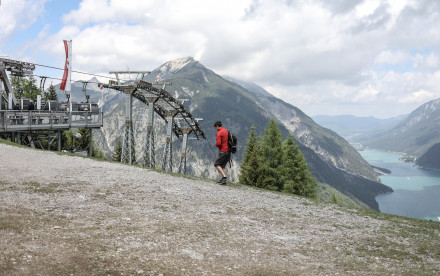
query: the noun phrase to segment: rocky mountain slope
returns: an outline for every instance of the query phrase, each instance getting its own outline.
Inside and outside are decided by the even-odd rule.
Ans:
[[[410,219],[357,209],[347,210],[336,205],[318,203],[294,196],[239,186],[222,186],[206,181],[173,176],[142,168],[8,145],[0,144],[0,176],[0,275],[330,275],[436,275],[440,273],[440,223]]]
[[[436,99],[424,104],[409,114],[403,121],[393,128],[384,130],[371,137],[365,144],[366,146],[378,149],[400,152],[419,157],[435,144],[440,142],[440,99]]]
[[[440,143],[436,143],[438,144],[435,144],[431,147],[421,156],[416,160],[415,165],[419,167],[428,169],[433,170],[440,171]]]
[[[154,70],[145,80],[155,83],[157,74],[163,80],[173,83],[165,87],[167,91],[177,98],[190,99],[184,104],[194,117],[204,118],[199,123],[206,134],[207,140],[199,141],[190,141],[188,163],[189,172],[194,175],[211,178],[217,177],[217,173],[212,164],[218,150],[213,146],[216,134],[212,124],[217,120],[221,120],[226,128],[235,133],[239,140],[238,151],[234,158],[235,162],[229,172],[231,179],[237,179],[239,168],[238,164],[241,160],[250,128],[253,124],[259,134],[263,134],[266,126],[272,117],[278,121],[282,133],[286,137],[290,132],[303,150],[314,175],[323,183],[327,183],[354,199],[362,201],[372,208],[378,210],[377,204],[374,198],[378,194],[391,191],[388,187],[378,183],[378,178],[367,162],[342,138],[335,133],[319,126],[299,109],[276,98],[257,85],[223,78],[190,57],[166,63]],[[121,97],[119,102],[115,100],[116,95],[112,98],[107,96],[104,108],[106,110],[104,126],[101,133],[97,133],[95,137],[101,147],[108,153],[113,150],[116,140],[122,136],[122,128],[124,124],[124,102]],[[133,115],[135,126],[136,151],[138,160],[142,158],[143,139],[145,132],[145,105],[135,100]],[[157,152],[156,156],[157,164],[161,164],[164,141],[164,134],[165,129],[162,121],[158,117],[155,123]],[[180,141],[175,138],[174,149],[180,149]],[[175,150],[175,156],[174,160],[178,160],[178,150]]]

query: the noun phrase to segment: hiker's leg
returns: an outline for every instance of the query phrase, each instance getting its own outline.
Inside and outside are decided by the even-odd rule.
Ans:
[[[216,168],[218,171],[222,176],[222,177],[226,177],[226,169],[225,169],[220,166],[216,166]]]

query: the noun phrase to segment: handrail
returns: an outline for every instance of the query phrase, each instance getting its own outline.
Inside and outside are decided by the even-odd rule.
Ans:
[[[15,131],[43,130],[60,129],[68,129],[73,127],[78,128],[99,128],[103,126],[103,113],[95,111],[94,112],[88,111],[76,111],[68,112],[64,111],[18,110],[2,110],[0,113],[0,133],[4,132]]]

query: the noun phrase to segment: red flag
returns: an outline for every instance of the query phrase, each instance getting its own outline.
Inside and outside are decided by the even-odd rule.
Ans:
[[[72,41],[70,40],[71,41],[64,40],[64,44],[66,55],[66,59],[62,81],[60,86],[60,90],[72,91],[71,90],[71,69],[72,49]]]

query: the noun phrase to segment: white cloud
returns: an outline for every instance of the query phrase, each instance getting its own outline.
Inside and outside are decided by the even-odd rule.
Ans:
[[[372,85],[368,85],[368,86],[361,89],[360,90],[359,92],[355,94],[353,99],[353,103],[365,103],[374,102],[377,100],[379,92],[376,88],[372,87]]]
[[[435,94],[429,91],[425,90],[420,90],[412,93],[411,94],[404,97],[397,102],[400,103],[420,103],[418,104],[424,103],[432,99],[435,95]]]
[[[415,55],[413,63],[414,63],[414,68],[420,70],[429,70],[436,69],[440,68],[439,63],[439,57],[437,53],[430,52],[429,54],[421,54],[419,53]]]
[[[16,32],[22,31],[28,27],[35,22],[38,18],[44,11],[44,5],[47,0],[36,0],[32,1],[20,0],[3,0],[0,6],[0,46],[6,42]]]
[[[410,54],[404,51],[400,50],[394,51],[390,50],[386,50],[381,52],[376,56],[375,63],[381,65],[399,65],[404,64],[410,60],[411,58]]]
[[[165,62],[186,56],[193,56],[206,66],[218,73],[256,82],[284,100],[312,114],[352,114],[392,116],[411,112],[421,101],[440,97],[440,24],[439,19],[440,1],[386,0],[381,1],[343,0],[328,1],[322,0],[298,1],[267,0],[223,1],[206,0],[168,1],[136,0],[83,0],[77,9],[63,15],[64,26],[54,33],[50,33],[50,28],[43,29],[32,45],[39,51],[56,57],[56,64],[63,64],[63,39],[73,39],[73,67],[78,70],[102,74],[118,69],[151,70]],[[0,16],[0,23],[4,22],[4,27],[0,32],[0,41],[10,36],[22,26],[29,26],[30,21],[23,20],[13,25]],[[9,0],[15,3],[13,15],[28,12],[18,4],[46,3],[42,1]],[[4,3],[9,1],[3,1],[0,10],[1,14]]]

